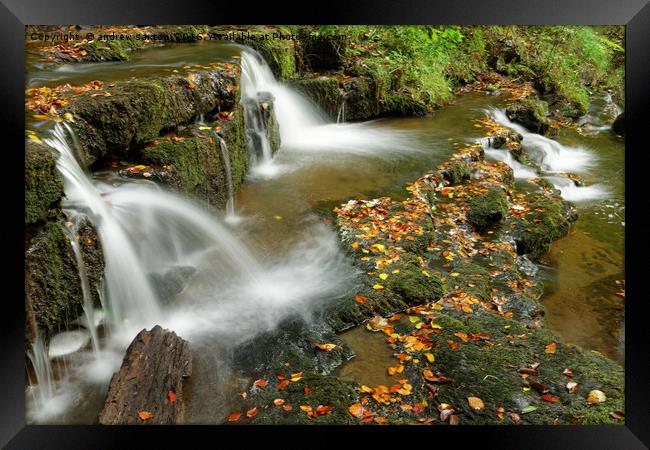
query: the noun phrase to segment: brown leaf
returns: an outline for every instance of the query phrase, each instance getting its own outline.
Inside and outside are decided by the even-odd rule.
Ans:
[[[560,401],[560,399],[558,396],[554,396],[550,394],[545,394],[541,396],[541,400],[551,403],[556,403]]]
[[[613,411],[609,413],[610,417],[617,420],[623,420],[625,417],[625,413],[620,411]]]

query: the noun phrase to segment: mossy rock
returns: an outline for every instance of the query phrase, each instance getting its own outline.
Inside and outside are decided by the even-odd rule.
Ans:
[[[80,280],[72,247],[63,225],[59,222],[47,222],[44,227],[37,232],[26,252],[25,272],[26,284],[26,302],[33,313],[36,325],[49,333],[55,332],[62,328],[67,323],[79,317],[82,313],[83,299]]]
[[[556,195],[534,194],[535,198],[526,206],[530,209],[526,214],[512,219],[509,225],[517,245],[517,253],[525,254],[532,258],[538,258],[548,252],[552,242],[568,234],[571,223],[577,219],[577,212],[572,206]]]
[[[330,120],[336,119],[341,98],[339,82],[335,77],[320,76],[291,80],[289,84],[297,90],[311,99]]]
[[[60,206],[60,201],[63,196],[63,180],[56,166],[57,154],[55,150],[45,145],[31,141],[26,141],[25,152],[25,225],[34,224],[45,219],[51,210]]]
[[[301,44],[302,59],[307,69],[311,71],[318,72],[330,70],[338,70],[343,69],[346,42],[338,40],[318,39],[301,40]]]
[[[472,174],[472,166],[468,163],[464,161],[453,161],[449,166],[444,169],[440,171],[446,181],[451,185],[455,185],[460,184],[470,179]]]
[[[610,411],[624,410],[624,374],[621,366],[601,355],[570,345],[559,343],[558,337],[544,330],[530,331],[514,320],[494,315],[469,316],[459,320],[443,314],[434,319],[436,323],[442,326],[443,333],[435,339],[432,351],[437,357],[433,367],[452,379],[452,383],[439,386],[438,401],[452,404],[462,409],[461,424],[513,424],[508,417],[501,423],[496,416],[495,409],[502,406],[506,411],[520,414],[522,423],[537,424],[609,424],[620,423],[608,416]],[[551,395],[559,397],[557,404],[543,401],[534,389],[525,390],[529,381],[535,381],[547,387]],[[587,393],[593,389],[599,389],[606,393],[608,400],[602,404],[590,406],[586,403]],[[464,343],[454,335],[458,333],[487,333],[490,340]],[[474,411],[468,406],[467,396],[481,397],[485,405],[485,411]],[[528,367],[534,363],[540,363],[537,374],[523,379],[517,369]],[[572,380],[578,383],[578,393],[569,393],[566,388],[567,382]],[[555,353],[545,353],[546,345],[556,343]],[[455,350],[448,345],[447,340],[456,340],[461,346]],[[573,378],[567,378],[563,373],[567,367],[573,370]],[[528,413],[523,413],[527,407],[536,408]]]
[[[237,41],[241,44],[250,47],[260,53],[268,65],[276,79],[281,80],[287,80],[293,77],[296,73],[296,53],[294,40],[274,39],[270,37],[269,39],[247,39]],[[261,34],[268,34],[277,33],[290,34],[290,31],[282,27],[273,28],[263,27],[247,29],[252,34],[258,36]]]
[[[193,72],[195,76],[194,81],[179,75],[145,78],[113,83],[110,87],[105,87],[104,91],[110,95],[93,95],[93,91],[80,94],[62,113],[72,113],[75,119],[71,124],[86,154],[87,164],[102,160],[108,153],[122,156],[129,156],[150,141],[156,138],[162,130],[170,129],[189,123],[201,114],[230,110],[236,106],[236,89],[232,88],[238,81],[232,76],[218,70]]]
[[[532,132],[544,135],[549,128],[550,123],[547,117],[548,113],[548,103],[537,99],[529,98],[520,101],[513,105],[509,106],[506,110],[506,116],[512,121],[520,124]]]
[[[414,305],[426,303],[440,297],[445,290],[444,285],[437,276],[429,274],[429,276],[425,275],[419,261],[418,257],[411,253],[403,254],[398,262],[391,265],[391,271],[396,270],[400,272],[391,276],[387,280],[387,287],[402,298],[409,305]]]
[[[467,221],[478,231],[482,231],[493,225],[497,224],[507,215],[508,209],[508,201],[505,193],[502,189],[495,187],[490,187],[486,192],[473,198],[468,202],[469,210],[467,214]]]

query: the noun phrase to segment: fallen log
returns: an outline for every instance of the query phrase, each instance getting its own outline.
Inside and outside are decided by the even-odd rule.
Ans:
[[[128,348],[120,370],[113,375],[103,408],[98,417],[99,424],[105,425],[152,424],[165,425],[179,424],[184,422],[184,406],[182,392],[182,380],[192,374],[192,358],[189,343],[176,335],[173,331],[163,329],[157,325],[149,331],[143,329],[135,338]]]

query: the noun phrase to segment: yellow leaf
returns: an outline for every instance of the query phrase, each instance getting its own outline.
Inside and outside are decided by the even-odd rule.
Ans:
[[[154,416],[151,412],[147,411],[139,411],[138,414],[138,418],[139,416],[140,420],[145,421],[152,419]]]
[[[336,349],[336,344],[328,343],[324,343],[326,344],[316,344],[315,347],[321,350],[328,352],[332,351],[335,347]]]
[[[552,342],[547,345],[545,349],[545,353],[554,354],[556,351],[556,343]]]
[[[384,289],[384,287],[383,286],[379,284],[375,284],[374,286],[373,284],[373,289],[378,290]]]
[[[379,273],[379,278],[383,280],[386,280],[388,278],[388,274],[384,273],[380,274]]]
[[[69,113],[65,113],[64,116],[65,120],[72,121],[73,121],[73,116],[72,114],[68,112]]]
[[[467,399],[470,407],[474,410],[477,411],[483,411],[485,407],[484,403],[483,402],[480,398],[476,397],[468,397]]]
[[[433,363],[435,360],[435,356],[433,354],[429,353],[426,353],[424,354],[427,359],[430,363]]]
[[[593,404],[605,402],[607,399],[606,395],[601,391],[599,390],[593,390],[589,392],[588,396],[587,401],[589,404]]]
[[[36,141],[34,142],[42,143],[42,141],[38,136],[31,134],[33,135],[29,135],[29,139]]]

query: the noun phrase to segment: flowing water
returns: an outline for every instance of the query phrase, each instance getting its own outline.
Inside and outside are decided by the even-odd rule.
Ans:
[[[98,344],[64,357],[65,364],[53,364],[42,341],[36,341],[30,355],[35,374],[28,407],[31,421],[50,423],[91,423],[99,411],[110,376],[119,366],[126,346],[139,330],[160,323],[191,342],[195,358],[194,373],[186,387],[188,423],[219,423],[238,402],[238,394],[249,380],[231,367],[233,350],[258,333],[272,330],[286,318],[297,316],[316,321],[320,308],[330,300],[355,292],[357,271],[341,250],[334,230],[322,216],[350,198],[407,197],[406,184],[447,159],[459,147],[483,137],[472,121],[484,117],[488,108],[497,116],[505,101],[499,97],[472,93],[459,96],[452,105],[422,118],[392,118],[360,123],[327,123],[309,101],[275,80],[263,60],[253,52],[242,53],[242,98],[254,168],[230,201],[225,219],[213,216],[183,197],[169,193],[153,184],[121,180],[110,174],[85,174],[76,161],[74,136],[59,124],[47,142],[62,154],[58,164],[66,182],[66,208],[71,215],[84,214],[96,225],[105,254],[106,272],[101,294],[103,311],[88,310],[81,324]],[[548,290],[544,298],[549,326],[564,338],[620,359],[623,300],[615,295],[623,275],[624,200],[623,141],[602,130],[587,137],[572,131],[564,132],[554,141],[525,132],[524,143],[548,172],[573,171],[582,175],[591,187],[575,188],[561,185],[565,179],[552,179],[567,196],[581,197],[578,206],[581,216],[570,235],[555,244],[543,267]],[[109,77],[117,80],[124,76],[150,74],[156,65],[208,62],[220,56],[232,61],[241,55],[230,46],[192,44],[146,50],[139,63],[61,66],[57,83]],[[272,156],[260,115],[260,105],[272,96],[283,145],[277,154]],[[367,358],[379,345],[353,330],[346,335],[363,367],[376,366],[390,354]],[[184,289],[163,300],[152,280],[179,272],[189,273]],[[47,68],[28,78],[32,84],[41,83],[53,73]],[[363,368],[351,366],[341,372],[352,379],[363,378]],[[521,182],[535,174],[525,167],[515,167]],[[489,157],[508,158],[494,149],[488,149]],[[237,204],[238,221],[227,222]],[[205,57],[212,47],[219,49],[215,57]],[[95,315],[104,316],[100,327]]]

